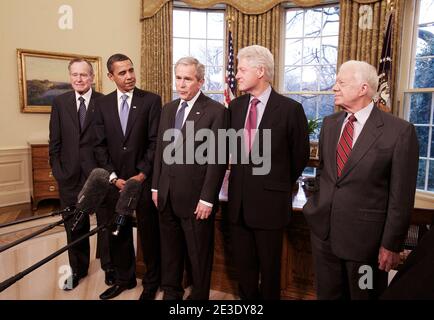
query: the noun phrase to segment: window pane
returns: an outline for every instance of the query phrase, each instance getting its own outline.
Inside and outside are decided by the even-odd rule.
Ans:
[[[208,13],[208,24],[207,33],[208,33],[207,37],[210,39],[224,39],[223,35],[224,27],[223,28],[224,14],[222,13],[215,13],[212,12]]]
[[[320,98],[320,106],[318,110],[319,112],[319,118],[323,118],[326,116],[334,113],[335,104],[334,103],[334,95],[330,94],[326,95],[321,95]]]
[[[292,37],[298,37],[302,36],[303,28],[303,11],[296,11],[288,10],[286,16],[286,36],[287,38]]]
[[[428,27],[423,27],[419,28],[418,33],[417,46],[416,55],[417,57],[428,56],[433,56],[434,54],[434,22],[433,25]]]
[[[336,64],[337,62],[338,37],[336,36],[332,36],[334,37],[324,37],[322,38],[321,51],[321,56],[322,60],[321,63],[326,64]]]
[[[223,41],[215,40],[211,40],[207,41],[207,56],[206,65],[215,66],[223,66]]]
[[[434,191],[434,161],[430,160],[432,161],[429,161],[429,168],[428,185],[428,191]]]
[[[223,98],[224,100],[223,96],[224,98],[223,94],[205,94],[208,96],[212,99],[219,102],[223,104]]]
[[[434,58],[417,58],[415,64],[415,75],[414,88],[434,88]]]
[[[205,90],[216,91],[222,91],[223,89],[223,68],[221,67],[208,67],[206,68],[205,79],[206,79],[205,84]]]
[[[429,127],[427,127],[415,126],[416,131],[419,143],[419,153],[420,157],[427,157],[428,145],[428,141]]]
[[[316,67],[303,67],[302,70],[302,90],[305,91],[317,91],[318,89],[318,71]]]
[[[428,124],[430,120],[430,113],[432,101],[432,93],[410,93],[406,95],[406,102],[410,97],[410,122],[417,124]]]
[[[305,16],[305,24],[304,22],[305,31],[304,36],[309,37],[315,36],[319,36],[321,31],[321,26],[322,10],[320,7],[319,9],[315,9],[307,10]]]
[[[426,164],[426,160],[422,159],[420,159],[419,162],[418,172],[417,183],[417,189],[425,190],[425,182]]]
[[[285,73],[284,78],[285,84],[285,90],[288,91],[300,91],[301,81],[301,67],[285,67]]]
[[[304,42],[303,61],[304,64],[319,64],[320,62],[320,38],[305,38]]]
[[[329,8],[324,8],[323,13],[323,29],[322,34],[323,36],[328,35],[338,35],[339,31],[339,7],[327,7]]]
[[[206,40],[190,40],[190,55],[194,57],[199,60],[202,64],[205,64],[206,62]]]
[[[434,1],[432,0],[421,0],[420,3],[420,9],[419,20],[419,24],[425,23],[432,22],[434,21],[433,15],[434,9]]]
[[[189,54],[189,40],[187,39],[178,39],[174,38],[173,41],[173,63],[175,63],[182,57],[188,56]]]
[[[284,41],[286,42],[285,55],[285,65],[290,65],[299,64],[301,63],[302,45],[302,40],[300,39],[292,39]]]
[[[306,116],[309,119],[316,119],[317,117],[317,99],[318,97],[314,95],[304,95],[302,96],[301,97],[301,102],[303,106]]]
[[[324,66],[320,67],[320,73],[319,71],[320,81],[320,90],[323,91],[332,91],[332,88],[335,83],[336,73],[336,68],[335,64],[330,66]]]
[[[184,10],[174,10],[173,13],[173,36],[176,37],[189,37],[189,12]]]
[[[206,38],[206,12],[192,11],[191,10],[190,17],[190,37],[193,38]]]

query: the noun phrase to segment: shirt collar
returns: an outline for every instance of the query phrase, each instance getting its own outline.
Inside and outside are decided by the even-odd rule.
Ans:
[[[256,98],[262,103],[265,105],[266,105],[271,94],[272,87],[269,85],[268,86],[259,96],[255,97],[252,95],[250,95],[249,105],[254,98]]]
[[[355,113],[354,115],[359,123],[360,123],[363,127],[369,117],[374,106],[374,103],[372,102],[365,107]],[[348,119],[351,114],[349,113],[347,113],[345,120],[349,120]]]
[[[199,90],[196,94],[191,100],[187,101],[186,101],[188,105],[188,107],[192,107],[197,100],[200,94],[201,94],[201,90]],[[180,105],[186,100],[180,99]]]
[[[131,100],[132,98],[134,89],[133,89],[130,91],[124,93],[122,92],[118,89],[116,89],[117,91],[117,96],[118,102],[121,101],[121,97],[125,94],[128,96],[127,100]]]
[[[85,103],[87,106],[89,102],[92,94],[92,88],[90,88],[85,94],[81,95],[76,91],[75,92],[76,101],[79,102],[81,101],[77,100],[80,98],[78,97],[83,97],[85,99]]]

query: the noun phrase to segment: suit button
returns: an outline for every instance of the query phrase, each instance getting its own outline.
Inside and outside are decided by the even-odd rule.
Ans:
[[[339,189],[340,187],[340,185],[336,184],[336,188]]]

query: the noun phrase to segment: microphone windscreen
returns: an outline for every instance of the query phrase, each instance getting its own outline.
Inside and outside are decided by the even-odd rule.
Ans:
[[[120,194],[120,196],[116,205],[116,212],[119,214],[129,216],[133,216],[133,213],[137,206],[139,198],[140,198],[141,194],[142,187],[142,183],[134,179],[127,180],[123,189]]]
[[[96,209],[101,203],[104,199],[110,186],[109,179],[110,174],[107,170],[100,168],[94,168],[90,174],[78,196],[77,209],[90,213]]]

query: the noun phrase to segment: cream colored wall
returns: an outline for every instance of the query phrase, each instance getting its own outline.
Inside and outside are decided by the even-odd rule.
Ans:
[[[141,33],[140,12],[140,0],[62,0],[0,0],[0,59],[1,63],[0,72],[1,107],[0,124],[0,150],[6,149],[26,147],[29,140],[48,140],[48,132],[49,114],[25,114],[20,112],[16,52],[17,48],[101,56],[103,64],[103,92],[108,93],[116,87],[107,79],[106,74],[105,62],[110,55],[117,52],[125,53],[131,58],[139,71],[140,59]],[[60,6],[65,4],[71,6],[73,10],[73,30],[61,30],[58,26],[58,21],[61,16],[58,12]],[[141,76],[138,71],[136,77]]]

